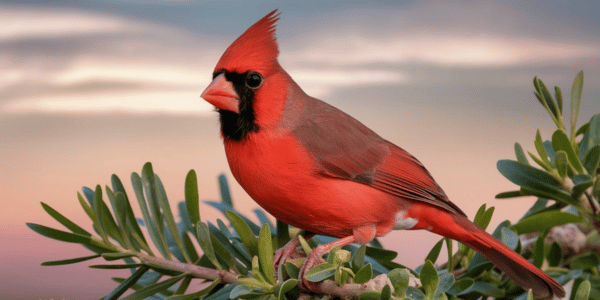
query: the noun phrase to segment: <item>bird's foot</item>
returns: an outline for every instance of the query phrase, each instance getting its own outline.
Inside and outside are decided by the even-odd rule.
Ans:
[[[319,264],[325,262],[322,257],[325,253],[329,251],[327,245],[320,245],[315,248],[312,251],[307,257],[300,269],[299,276],[298,280],[300,288],[311,292],[318,293],[320,292],[320,287],[322,282],[312,282],[306,279],[305,275],[310,269]]]
[[[288,259],[291,259],[301,257],[305,257],[306,255],[303,250],[299,249],[300,243],[299,238],[296,236],[285,245],[279,249],[275,251],[274,257],[273,270],[275,275],[277,276],[278,270],[285,265]]]

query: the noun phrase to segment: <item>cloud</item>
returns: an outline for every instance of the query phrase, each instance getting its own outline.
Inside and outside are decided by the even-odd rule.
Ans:
[[[214,65],[222,52],[234,38],[207,34],[210,30],[201,28],[185,29],[159,23],[103,13],[64,8],[0,5],[0,90],[0,113],[104,113],[117,111],[131,113],[199,114],[213,109],[198,98],[203,88],[209,84]],[[292,76],[310,95],[324,99],[342,89],[364,86],[407,85],[427,77],[420,74],[432,68],[444,69],[457,67],[507,69],[529,65],[565,65],[575,61],[589,60],[597,63],[600,59],[600,38],[572,24],[497,2],[481,0],[430,4],[423,1],[403,7],[341,10],[327,17],[288,18],[280,21],[278,31],[282,64]]]
[[[391,64],[395,65],[410,64],[425,64],[442,66],[493,67],[509,67],[526,64],[531,65],[565,64],[575,61],[600,58],[600,37],[596,28],[587,27],[567,18],[558,18],[548,12],[547,5],[538,4],[534,9],[526,4],[484,0],[443,2],[435,1],[415,1],[410,5],[394,9],[382,8],[359,10],[345,10],[319,20],[311,20],[289,43],[282,55],[293,65],[302,65],[309,61],[316,64],[340,65]]]

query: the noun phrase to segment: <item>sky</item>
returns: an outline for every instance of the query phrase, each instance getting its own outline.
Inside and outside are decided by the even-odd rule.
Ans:
[[[97,299],[114,289],[113,272],[87,269],[88,263],[56,267],[40,267],[43,261],[90,255],[83,247],[53,241],[28,230],[25,221],[61,228],[39,205],[41,200],[89,230],[91,226],[75,197],[82,186],[110,185],[110,176],[117,173],[131,193],[129,176],[150,160],[163,181],[173,205],[182,200],[185,175],[191,169],[197,170],[201,199],[218,199],[217,175],[227,174],[237,208],[247,214],[257,206],[231,176],[220,140],[217,113],[198,96],[210,82],[214,66],[227,46],[252,24],[277,7],[282,13],[277,28],[281,64],[307,93],[344,110],[387,139],[412,153],[425,165],[454,202],[472,218],[481,204],[497,207],[491,229],[504,220],[516,221],[536,199],[495,200],[495,194],[516,188],[496,171],[497,160],[511,158],[515,141],[532,152],[534,135],[537,128],[547,140],[555,127],[533,95],[532,78],[537,75],[549,86],[558,85],[568,100],[573,79],[580,69],[586,73],[579,125],[600,110],[600,4],[596,1],[504,1],[484,0],[462,1],[253,1],[0,1],[0,191],[2,207],[0,214],[0,299]],[[415,268],[440,238],[428,232],[393,232],[382,239],[385,246],[401,253],[397,261]],[[206,205],[201,205],[202,220],[215,220],[220,214]]]

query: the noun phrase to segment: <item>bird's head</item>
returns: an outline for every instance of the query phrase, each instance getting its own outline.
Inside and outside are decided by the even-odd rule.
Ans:
[[[228,47],[221,57],[213,72],[213,80],[201,95],[203,99],[215,106],[220,115],[221,129],[224,139],[241,140],[251,133],[275,125],[279,119],[285,102],[289,77],[278,63],[277,58],[279,51],[275,35],[275,25],[279,15],[275,9],[249,28]]]

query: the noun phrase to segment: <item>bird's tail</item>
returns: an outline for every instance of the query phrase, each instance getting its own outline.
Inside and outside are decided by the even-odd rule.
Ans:
[[[465,244],[481,254],[494,264],[522,287],[526,289],[532,289],[534,294],[538,297],[546,299],[551,299],[555,296],[562,298],[566,295],[562,286],[548,275],[525,259],[520,255],[471,222],[466,217],[455,215],[454,218],[456,226],[444,226],[444,228],[432,231],[459,241]]]

